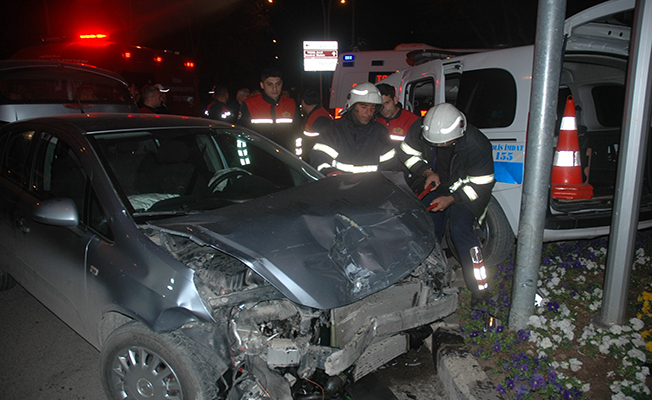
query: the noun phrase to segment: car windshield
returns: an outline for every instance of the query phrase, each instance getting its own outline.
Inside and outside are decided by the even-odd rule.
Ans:
[[[277,147],[267,141],[236,128],[168,128],[121,132],[101,133],[89,135],[89,139],[102,161],[116,190],[135,219],[142,221],[151,217],[208,210],[243,202],[285,189],[295,187],[319,179],[319,173],[289,153],[279,152]]]

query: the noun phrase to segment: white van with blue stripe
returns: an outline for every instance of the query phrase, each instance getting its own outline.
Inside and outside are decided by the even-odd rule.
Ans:
[[[442,102],[452,103],[465,113],[470,124],[480,129],[492,141],[496,182],[484,226],[478,226],[486,263],[502,262],[512,250],[518,226],[532,82],[534,49],[532,45],[480,52],[424,62],[391,75],[382,81],[397,88],[397,94],[404,107],[421,116],[433,106]],[[610,229],[625,92],[630,35],[633,17],[634,0],[615,0],[602,3],[566,20],[564,60],[559,85],[558,128],[567,98],[571,94],[575,101],[583,176],[594,188],[593,198],[572,200],[554,199],[550,195],[544,234],[544,241],[587,238],[608,234]],[[652,157],[648,157],[642,193],[639,228],[652,227]]]

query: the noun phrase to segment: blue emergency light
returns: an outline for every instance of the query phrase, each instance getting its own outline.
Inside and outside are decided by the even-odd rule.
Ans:
[[[350,54],[346,54],[343,56],[343,60],[346,61],[353,61],[355,57],[354,55]]]

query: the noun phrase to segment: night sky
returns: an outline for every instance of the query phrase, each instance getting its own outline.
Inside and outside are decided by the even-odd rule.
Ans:
[[[0,58],[5,59],[23,47],[38,44],[45,38],[73,38],[80,32],[98,30],[108,32],[112,40],[151,47],[178,51],[195,59],[202,91],[218,83],[225,84],[233,91],[243,86],[256,87],[260,70],[268,66],[279,66],[284,72],[285,86],[298,89],[315,81],[319,73],[302,72],[302,40],[325,40],[324,15],[330,15],[328,40],[338,40],[340,51],[349,51],[354,45],[361,50],[391,49],[401,43],[422,43],[445,48],[484,48],[530,44],[534,40],[538,2],[533,0],[412,0],[398,1],[376,0],[348,0],[346,4],[333,0],[328,14],[329,0],[275,0],[271,4],[265,0],[7,0],[0,5],[0,23],[2,34]],[[603,1],[599,0],[567,0],[567,16]]]

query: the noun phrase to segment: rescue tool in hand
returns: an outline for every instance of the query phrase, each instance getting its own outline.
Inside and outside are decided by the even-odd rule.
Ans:
[[[418,197],[420,200],[424,198],[426,195],[428,193],[436,187],[437,186],[432,183],[430,183],[418,196]]]

